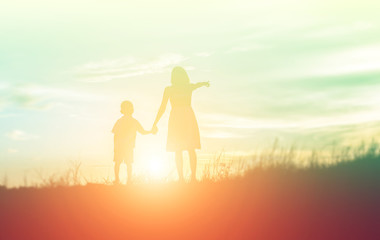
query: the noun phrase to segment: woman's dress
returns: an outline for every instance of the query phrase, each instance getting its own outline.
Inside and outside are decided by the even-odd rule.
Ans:
[[[167,88],[172,109],[170,113],[168,125],[167,152],[172,152],[199,149],[201,148],[200,141],[200,137],[198,124],[195,115],[191,106],[191,99],[193,88],[191,84],[183,86],[177,87],[172,86]]]

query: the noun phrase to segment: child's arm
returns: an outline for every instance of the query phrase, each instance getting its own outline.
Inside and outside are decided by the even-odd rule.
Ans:
[[[209,87],[210,85],[209,81],[205,82],[199,82],[194,84],[190,84],[192,85],[192,90],[195,90],[203,86]]]
[[[144,135],[151,134],[149,133],[155,134],[153,129],[149,131],[145,130],[141,125],[139,122],[137,125],[137,130],[140,134]]]

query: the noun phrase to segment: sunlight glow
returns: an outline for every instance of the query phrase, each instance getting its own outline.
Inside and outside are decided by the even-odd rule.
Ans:
[[[155,178],[160,178],[164,176],[164,170],[161,159],[160,159],[157,157],[153,158],[152,158],[150,162],[148,164],[149,169],[149,173],[150,177]]]

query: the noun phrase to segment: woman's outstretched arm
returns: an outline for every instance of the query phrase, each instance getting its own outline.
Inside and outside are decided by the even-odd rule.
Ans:
[[[164,92],[164,93],[161,104],[159,109],[155,120],[153,125],[153,129],[155,127],[161,118],[166,109],[167,103],[169,98],[168,89],[166,88]]]
[[[192,90],[195,90],[203,86],[209,87],[210,85],[209,81],[205,82],[200,82],[193,84],[191,84]]]

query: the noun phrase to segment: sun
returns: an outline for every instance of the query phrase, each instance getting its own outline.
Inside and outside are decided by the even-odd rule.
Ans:
[[[161,159],[157,157],[156,158],[152,158],[148,163],[148,167],[149,175],[154,178],[160,178],[164,176],[164,169],[162,159]]]

